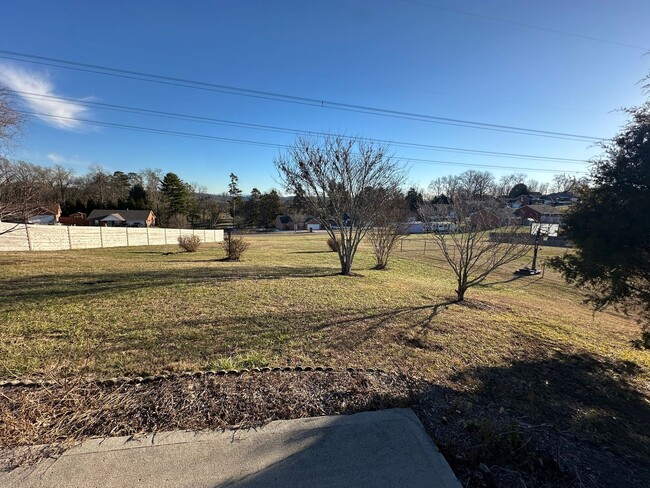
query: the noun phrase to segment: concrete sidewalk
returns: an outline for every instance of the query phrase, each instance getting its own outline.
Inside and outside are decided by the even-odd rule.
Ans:
[[[129,438],[92,439],[66,452],[56,460],[50,459],[0,475],[0,485],[20,488],[41,487],[200,487],[460,487],[459,482],[411,409],[393,409],[345,416],[335,416],[272,422],[260,429],[218,432],[173,432]]]

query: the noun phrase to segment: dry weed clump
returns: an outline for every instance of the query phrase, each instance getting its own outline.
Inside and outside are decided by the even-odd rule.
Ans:
[[[250,243],[246,241],[240,236],[233,236],[230,232],[226,238],[221,245],[227,254],[225,260],[230,261],[240,261],[241,257],[246,250],[250,247]]]
[[[328,238],[327,243],[328,246],[332,252],[338,252],[339,250],[339,244],[337,240],[333,238],[329,237],[331,238]]]
[[[181,248],[188,252],[196,252],[199,248],[202,242],[199,236],[195,235],[187,235],[183,236],[178,236],[178,243]]]

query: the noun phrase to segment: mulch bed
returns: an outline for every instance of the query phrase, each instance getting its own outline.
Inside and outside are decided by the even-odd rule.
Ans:
[[[485,487],[548,486],[648,486],[648,472],[609,452],[556,431],[548,425],[532,426],[504,410],[476,404],[463,395],[405,375],[379,372],[336,370],[332,371],[272,371],[222,375],[209,374],[177,376],[139,381],[94,382],[85,380],[52,381],[42,386],[5,386],[0,388],[0,468],[8,469],[21,463],[32,461],[43,455],[52,455],[89,437],[122,436],[148,432],[256,427],[273,420],[341,414],[389,408],[412,407],[465,486]],[[24,448],[45,444],[47,448]]]

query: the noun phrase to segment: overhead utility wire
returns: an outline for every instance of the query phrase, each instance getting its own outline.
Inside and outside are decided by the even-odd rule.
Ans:
[[[601,141],[603,138],[561,132],[549,131],[512,126],[471,121],[367,106],[331,101],[244,88],[141,72],[108,67],[4,50],[0,50],[0,58],[74,70],[155,83],[224,93],[235,95],[324,108],[396,118],[493,131],[513,133],[524,135],[581,141],[594,142]]]
[[[389,140],[364,137],[356,137],[339,134],[331,134],[319,131],[313,131],[226,120],[194,115],[154,110],[65,97],[27,92],[16,90],[6,90],[12,93],[18,94],[27,98],[38,99],[50,99],[86,105],[91,107],[122,112],[146,115],[220,125],[284,133],[296,134],[310,136],[325,136],[336,135],[348,140],[353,139],[402,147],[406,147],[429,150],[475,154],[492,157],[500,157],[543,161],[562,162],[572,164],[587,164],[589,160],[511,153],[432,145],[420,143]]]
[[[98,121],[87,119],[54,115],[29,111],[17,110],[17,112],[24,114],[83,123],[100,126],[104,126],[121,129],[170,135],[192,138],[218,141],[238,144],[274,147],[283,149],[287,149],[291,147],[290,145],[240,139],[230,138],[163,129],[152,128],[140,126]],[[516,167],[499,165],[478,164],[402,157],[396,155],[395,158],[399,160],[407,161],[425,164],[488,168],[495,169],[520,170],[535,172],[544,172],[556,174],[560,173],[587,174],[582,171],[555,170],[544,168]]]
[[[427,7],[441,11],[445,11],[499,23],[512,25],[524,28],[548,32],[560,35],[578,38],[623,47],[640,50],[647,52],[650,48],[601,38],[544,27],[507,20],[448,7],[439,6],[416,0],[399,0],[405,3],[409,3]]]

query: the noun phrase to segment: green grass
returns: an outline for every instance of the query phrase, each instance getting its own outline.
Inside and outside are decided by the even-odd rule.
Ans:
[[[429,241],[426,254],[421,239],[405,242],[402,252],[396,252],[385,271],[373,271],[374,261],[368,248],[362,248],[354,263],[355,277],[339,277],[337,254],[328,251],[324,234],[249,236],[252,246],[240,263],[222,262],[223,252],[217,245],[205,245],[196,253],[164,254],[178,249],[174,246],[32,253],[4,253],[0,255],[0,373],[2,377],[72,374],[114,376],[209,368],[232,368],[293,365],[370,367],[405,371],[519,410],[530,416],[556,416],[558,424],[588,433],[593,438],[620,436],[611,417],[624,418],[619,427],[626,429],[625,441],[637,449],[647,449],[649,435],[642,416],[650,413],[649,387],[650,355],[631,346],[641,331],[633,319],[611,311],[596,313],[583,304],[579,291],[565,284],[557,274],[546,269],[546,275],[513,280],[512,270],[527,264],[524,260],[494,274],[483,285],[468,290],[466,304],[445,304],[454,298],[454,279]],[[563,251],[544,248],[541,258]]]

